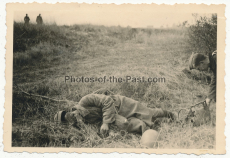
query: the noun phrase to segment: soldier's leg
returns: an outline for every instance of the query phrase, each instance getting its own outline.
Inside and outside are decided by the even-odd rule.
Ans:
[[[147,126],[146,125],[143,121],[139,119],[134,117],[130,117],[129,119],[128,117],[128,123],[129,123],[127,128],[127,132],[131,133],[135,133],[142,134],[148,129],[150,128]]]
[[[161,117],[165,117],[169,118],[173,120],[176,120],[177,118],[176,114],[172,112],[158,108],[153,108],[155,109],[151,109],[153,115],[151,116],[153,116],[153,120],[155,120],[157,118]]]

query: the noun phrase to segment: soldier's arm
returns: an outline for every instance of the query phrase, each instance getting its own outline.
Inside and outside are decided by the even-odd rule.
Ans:
[[[99,95],[91,94],[84,97],[80,100],[79,105],[86,108],[90,106],[94,106],[102,109],[102,121],[103,123],[100,129],[101,134],[107,134],[109,130],[109,124],[114,122],[115,120],[115,108],[113,104],[114,101],[113,100],[111,97],[103,95]]]
[[[96,107],[101,108],[102,112],[103,123],[109,124],[115,121],[115,108],[113,104],[114,100],[110,97],[109,96],[101,95],[90,94],[86,96],[85,96],[80,100],[79,105],[84,108],[86,109],[92,107],[92,106]],[[99,102],[102,101],[104,102]]]
[[[113,106],[114,101],[111,97],[107,96],[103,96],[105,97],[104,103],[103,101],[102,105],[103,121],[103,123],[110,124],[108,123],[113,123],[115,120],[115,113],[116,113],[114,105]]]

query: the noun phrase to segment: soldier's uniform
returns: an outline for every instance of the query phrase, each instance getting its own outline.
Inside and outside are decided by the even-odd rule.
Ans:
[[[209,65],[208,66],[212,72],[213,74],[211,78],[210,89],[209,87],[208,98],[215,101],[216,101],[216,70],[217,66],[216,62],[217,58],[217,51],[215,51],[213,52],[208,54],[209,61]],[[190,70],[192,69],[196,69],[194,68],[199,65],[200,61],[202,61],[206,59],[205,55],[196,53],[197,54],[192,54],[189,60],[189,66]]]
[[[38,25],[39,25],[43,24],[43,20],[41,16],[39,16],[41,15],[37,16],[36,21]]]
[[[109,124],[114,122],[115,120],[115,115],[117,110],[118,114],[124,117],[128,120],[127,132],[142,133],[146,130],[150,128],[153,124],[154,119],[158,118],[159,117],[166,117],[174,119],[173,118],[175,117],[173,113],[157,108],[152,109],[147,107],[143,105],[139,102],[127,97],[119,95],[114,95],[108,96],[101,94],[91,94],[84,96],[77,105],[72,108],[73,111],[76,110],[78,111],[83,119],[83,122],[88,123],[94,123],[102,121],[103,123],[107,123]]]
[[[24,21],[26,26],[29,25],[30,18],[28,18],[30,17],[26,15],[24,18]]]
[[[208,57],[209,55],[210,66],[209,64],[210,69],[213,73],[211,80],[209,91],[208,96],[209,99],[214,99],[212,100],[216,101],[216,77],[217,61],[217,51],[212,52],[214,53],[209,53]]]

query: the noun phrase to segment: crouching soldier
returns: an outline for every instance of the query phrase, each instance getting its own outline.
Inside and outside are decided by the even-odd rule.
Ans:
[[[207,98],[206,99],[206,103],[209,107],[211,100],[216,101],[216,70],[217,64],[216,66],[217,51],[213,51],[215,52],[210,53],[207,55],[197,53],[195,54],[193,53],[190,58],[189,61],[189,66],[190,70],[192,69],[196,69],[200,71],[207,71],[209,67],[210,69],[213,73],[211,80],[210,86]]]
[[[156,108],[149,108],[143,105],[139,102],[127,97],[119,95],[110,95],[112,96],[105,95],[107,91],[104,91],[103,94],[95,94],[95,93],[87,95],[82,98],[77,105],[73,107],[71,112],[60,111],[54,116],[54,120],[60,122],[68,121],[69,122],[74,121],[79,122],[77,121],[82,121],[86,123],[94,124],[98,122],[102,122],[100,130],[100,134],[108,134],[110,124],[115,124],[121,130],[125,130],[128,132],[141,134],[152,126],[155,119],[161,117],[165,117],[170,118],[173,120],[177,119],[175,114],[171,112]],[[123,117],[126,120],[121,121]]]

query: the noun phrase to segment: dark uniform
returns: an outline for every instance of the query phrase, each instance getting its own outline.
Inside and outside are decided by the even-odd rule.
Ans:
[[[38,25],[42,25],[43,24],[43,20],[40,14],[39,15],[38,17],[37,15],[36,21]]]
[[[210,69],[213,73],[211,80],[209,91],[208,96],[209,99],[214,99],[212,100],[216,101],[216,77],[217,61],[217,51],[212,52],[214,53],[209,53],[208,56],[209,56],[210,66],[209,64]]]
[[[28,26],[29,24],[30,19],[27,15],[26,13],[26,16],[24,18],[25,25]]]

